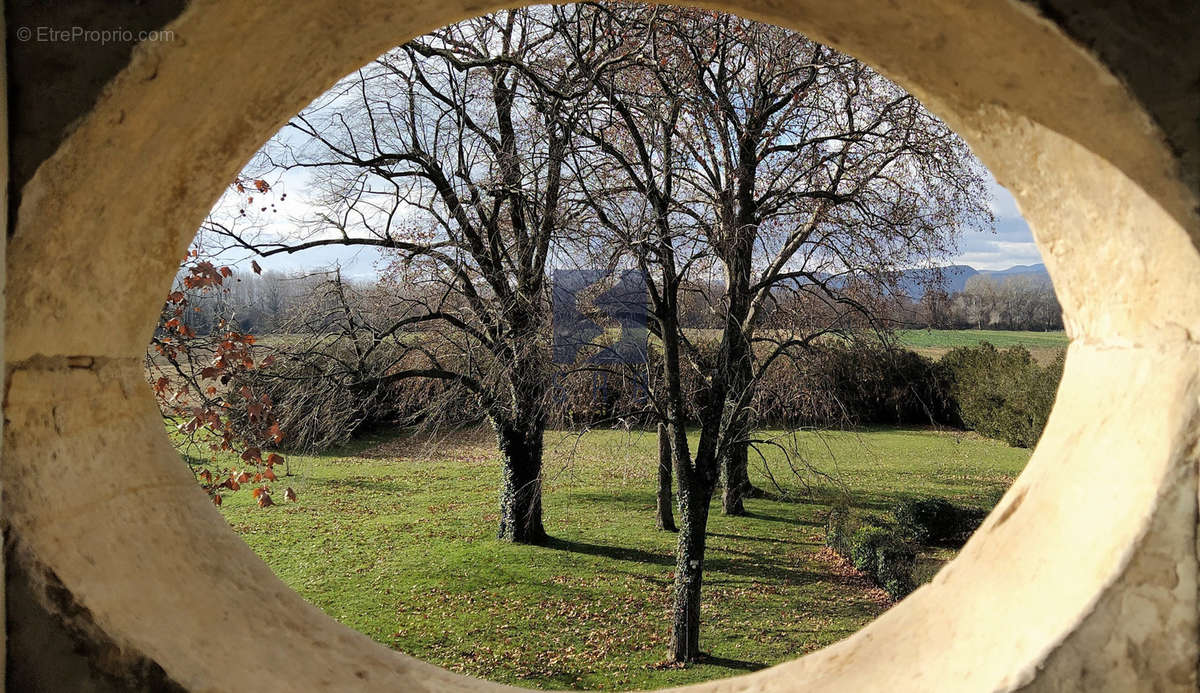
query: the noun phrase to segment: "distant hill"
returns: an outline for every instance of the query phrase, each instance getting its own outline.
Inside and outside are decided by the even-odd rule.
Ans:
[[[971,278],[977,276],[988,277],[1000,282],[1024,275],[1049,284],[1050,278],[1044,264],[1030,265],[1017,265],[1001,270],[979,270],[969,265],[950,265],[932,269],[918,269],[900,270],[897,279],[897,289],[915,301],[919,301],[931,285],[940,285],[949,295],[962,292]],[[554,277],[555,305],[565,305],[564,300],[608,274],[603,270],[561,270],[556,272]],[[791,279],[780,283],[780,291],[791,283],[793,288],[808,283],[807,279]],[[818,275],[834,286],[841,286],[845,279],[830,279],[830,275]],[[724,284],[719,279],[707,283],[713,290],[719,292]],[[572,298],[568,303],[574,307]]]
[[[986,270],[980,271],[981,274],[1000,275],[1033,274],[1044,275],[1048,278],[1048,274],[1044,264],[1038,264],[1030,265],[1018,265],[1002,270]]]
[[[919,300],[940,272],[941,285],[947,293],[953,294],[963,291],[969,279],[977,275],[994,278],[999,281],[1022,275],[1049,283],[1050,279],[1044,264],[1018,265],[1001,270],[978,270],[968,265],[952,265],[932,270],[922,269],[906,270],[902,272],[898,284],[899,288],[914,300]]]

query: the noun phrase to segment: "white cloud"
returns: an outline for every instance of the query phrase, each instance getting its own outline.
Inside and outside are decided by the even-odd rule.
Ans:
[[[992,194],[991,207],[996,219],[995,232],[977,232],[965,234],[960,240],[959,253],[953,259],[953,263],[969,265],[978,269],[1001,270],[1016,265],[1038,264],[1043,261],[1028,225],[1022,217],[1011,194],[993,179],[990,184]]]
[[[989,186],[992,195],[992,199],[990,205],[993,213],[997,219],[1021,218],[1021,214],[1018,208],[1015,200],[1009,191],[993,179],[991,179]]]

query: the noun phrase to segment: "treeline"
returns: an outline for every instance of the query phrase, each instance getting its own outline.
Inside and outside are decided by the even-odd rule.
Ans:
[[[190,306],[196,310],[186,311],[180,319],[197,334],[207,335],[223,324],[239,331],[260,336],[278,334],[287,330],[289,323],[294,322],[325,278],[324,273],[292,274],[265,270],[260,274],[239,271],[234,273],[223,283],[220,291],[189,290],[182,285],[186,272],[182,269],[175,288],[185,292]]]
[[[1049,331],[1063,329],[1061,307],[1049,279],[1040,276],[1019,274],[1007,277],[982,275],[971,277],[967,282],[963,291],[951,294],[936,288],[927,291],[920,301],[909,305],[910,322],[923,327],[946,329],[987,329]]]
[[[1047,366],[1040,365],[1023,346],[999,349],[990,344],[956,348],[937,361],[908,350],[884,345],[872,334],[853,339],[833,338],[812,346],[803,357],[775,362],[764,371],[750,405],[757,413],[756,423],[762,428],[848,428],[877,425],[934,425],[975,431],[1017,447],[1033,448],[1043,431],[1061,378],[1065,352]],[[652,421],[647,394],[660,383],[601,373],[579,372],[562,376],[555,413],[559,426],[608,425],[620,419],[628,424]],[[694,375],[683,379],[684,392],[695,396],[685,414],[693,424],[706,404],[698,378]],[[647,372],[657,375],[658,352],[652,350]],[[647,413],[631,422],[630,411]]]
[[[485,418],[477,392],[452,379],[405,377],[430,366],[433,353],[440,368],[453,373],[467,367],[460,360],[486,358],[486,354],[458,348],[456,332],[417,322],[417,330],[397,334],[389,328],[403,323],[413,302],[427,300],[416,287],[345,279],[336,272],[295,275],[237,272],[217,291],[185,290],[191,308],[182,316],[199,335],[215,332],[218,325],[258,335],[261,357],[272,356],[273,367],[243,373],[236,383],[272,400],[287,449],[315,453],[348,441],[365,430],[400,426],[432,429],[478,423]],[[789,358],[775,360],[764,371],[749,405],[760,428],[848,428],[873,425],[936,425],[973,430],[1018,447],[1032,447],[1040,436],[1061,376],[1062,360],[1043,368],[1021,347],[999,350],[989,344],[956,349],[937,361],[885,344],[887,335],[872,328],[890,321],[852,321]],[[664,389],[662,347],[652,339],[642,366],[597,369],[594,356],[615,333],[589,343],[571,364],[553,364],[545,417],[555,427],[653,426],[659,420],[652,394]],[[1019,276],[1003,281],[975,276],[950,303],[950,315],[961,314],[965,306],[984,306],[991,317],[982,327],[1030,328],[1029,319],[1056,302],[1050,285]],[[698,368],[681,372],[685,420],[695,426],[708,403],[703,373],[718,360],[716,296],[710,285],[696,284],[681,294],[681,314],[697,335],[693,345]],[[790,295],[770,325],[785,334],[806,331],[803,321],[822,322],[821,303],[799,309],[800,298]],[[878,312],[901,315],[901,306],[875,298]],[[758,347],[760,361],[770,348]],[[890,324],[913,324],[896,317]]]
[[[872,303],[877,314],[876,321],[891,327],[916,327],[938,329],[985,329],[1051,331],[1063,329],[1061,306],[1050,282],[1043,278],[1026,275],[999,277],[981,275],[970,278],[962,292],[948,293],[935,285],[927,289],[918,302],[874,296]],[[318,272],[306,274],[265,271],[260,274],[239,271],[221,292],[189,292],[189,301],[200,310],[187,313],[186,323],[199,334],[207,334],[222,321],[242,331],[262,336],[286,332],[290,325],[305,318],[298,312],[311,305],[311,298],[332,273]],[[695,282],[685,285],[680,294],[680,323],[686,329],[720,329],[722,320],[717,306],[722,291],[719,286]],[[368,291],[373,284],[371,280],[342,278],[343,282]],[[781,292],[779,304],[794,302],[795,296]],[[779,312],[790,320],[798,313],[794,309]],[[861,320],[861,326],[869,326],[869,321]],[[821,307],[816,302],[809,312]]]
[[[432,301],[429,287],[415,283],[397,282],[387,274],[372,279],[343,277],[337,269],[298,273],[234,271],[218,291],[186,288],[183,282],[187,270],[182,268],[174,289],[184,292],[192,308],[181,319],[198,335],[208,335],[222,325],[260,337],[298,333],[331,335],[343,329],[335,302],[330,300],[329,284],[339,284],[358,298],[353,311],[370,311],[376,323],[400,318],[405,311]],[[763,321],[776,327],[811,329],[812,324],[868,328],[877,323],[894,328],[913,324],[913,309],[901,298],[886,295],[876,287],[862,286],[846,293],[872,309],[873,315],[841,314],[823,301],[793,289],[781,291],[762,309]],[[679,305],[681,328],[692,330],[714,330],[722,328],[721,286],[712,283],[681,282]],[[457,296],[437,300],[454,302]],[[550,313],[549,298],[544,309]]]
[[[975,431],[1017,447],[1034,447],[1046,423],[1062,373],[1063,356],[1043,367],[1022,346],[1000,350],[990,344],[956,348],[936,362],[909,350],[885,346],[871,337],[856,342],[833,338],[810,349],[805,358],[778,361],[764,372],[752,402],[761,428],[848,428],[877,425],[931,425]],[[271,368],[247,372],[238,383],[268,395],[274,403],[288,449],[313,453],[341,444],[366,431],[400,426],[432,429],[468,425],[482,421],[476,393],[447,380],[381,377],[405,369],[395,350],[386,346],[361,361],[364,343],[336,342],[309,344],[288,356],[276,346],[269,350],[279,356]],[[547,413],[550,425],[570,429],[619,426],[651,427],[656,420],[650,394],[662,385],[661,351],[652,347],[641,376],[559,364]],[[698,374],[687,375],[681,384],[689,397],[685,417],[694,426],[706,404]],[[341,369],[352,363],[358,371],[329,369],[334,362]]]

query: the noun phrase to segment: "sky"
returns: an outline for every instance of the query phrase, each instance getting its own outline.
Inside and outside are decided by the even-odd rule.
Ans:
[[[305,200],[307,177],[299,171],[291,171],[269,180],[272,190],[252,205],[246,204],[245,196],[229,191],[214,205],[213,216],[225,223],[237,223],[236,212],[240,207],[258,207],[259,203],[272,205],[270,211],[249,210],[254,214],[256,228],[244,227],[237,229],[253,242],[255,236],[296,239],[302,235],[297,222],[313,215],[313,208]],[[218,255],[222,263],[248,270],[251,258],[257,261],[263,271],[276,271],[288,274],[306,274],[340,267],[344,277],[356,279],[371,279],[378,276],[377,265],[381,262],[382,254],[378,248],[347,246],[322,246],[308,249],[291,254],[283,253],[266,257],[256,257],[248,251],[227,250]]]
[[[992,178],[988,186],[995,223],[994,231],[963,233],[958,240],[957,253],[946,258],[945,264],[969,265],[978,270],[1002,270],[1017,265],[1029,265],[1042,263],[1040,254],[1011,194]],[[325,246],[294,253],[256,259],[263,269],[295,274],[340,267],[344,276],[360,279],[376,278],[383,255],[378,249],[370,247]],[[270,181],[273,190],[265,197],[274,209],[267,214],[259,214],[257,209],[246,210],[263,223],[261,230],[265,235],[295,239],[303,235],[295,221],[313,216],[313,208],[304,202],[309,184],[308,174],[293,169]],[[246,206],[243,197],[230,192],[218,204],[214,216],[228,219],[241,206],[259,207],[263,200]],[[226,253],[220,256],[224,262],[247,268],[252,257],[246,253]],[[296,133],[285,128],[271,140],[302,148],[307,138],[300,136],[294,142],[289,135]],[[334,95],[332,103],[337,103],[339,90],[333,89],[325,96]],[[326,102],[322,96],[317,102]]]
[[[1028,265],[1042,263],[1041,255],[1035,244],[1030,230],[1010,193],[993,180],[990,184],[996,232],[977,232],[965,234],[959,240],[958,253],[946,263],[969,265],[979,270],[1001,270],[1017,265]],[[369,279],[376,277],[381,254],[376,248],[326,246],[298,252],[257,259],[263,270],[275,270],[290,274],[305,273],[339,267],[346,278]],[[267,230],[271,233],[292,235],[292,219],[305,216],[306,208],[298,181],[291,181],[294,193],[281,202],[275,194],[277,209]],[[248,265],[250,255],[233,253],[223,256],[226,262],[242,266]],[[275,184],[286,191],[289,180]]]
[[[1031,265],[1043,262],[1030,231],[1010,193],[991,177],[988,186],[995,223],[994,230],[965,233],[958,238],[957,253],[945,258],[945,264],[969,265],[978,270],[1002,270],[1017,265]],[[265,236],[284,237],[295,240],[304,235],[297,221],[314,216],[314,208],[304,201],[310,197],[310,177],[307,172],[295,169],[282,173],[275,169],[276,178],[270,179],[271,191],[248,206],[244,197],[231,191],[215,206],[214,217],[225,219],[233,218],[239,207],[246,207],[255,223],[261,224],[261,231]],[[291,254],[281,254],[256,260],[262,268],[290,274],[306,273],[339,267],[345,277],[359,279],[377,278],[383,255],[380,250],[372,247],[323,246]],[[271,139],[302,149],[307,139],[286,128]],[[227,252],[220,255],[223,262],[247,268],[252,256],[246,252]],[[263,204],[270,205],[270,211],[261,214],[258,208]]]
[[[1034,242],[1030,228],[1021,215],[1011,194],[992,179],[990,186],[992,194],[992,210],[995,217],[995,232],[980,232],[964,234],[959,242],[958,253],[951,263],[968,265],[980,270],[1001,270],[1017,265],[1038,264],[1042,262],[1041,254]]]

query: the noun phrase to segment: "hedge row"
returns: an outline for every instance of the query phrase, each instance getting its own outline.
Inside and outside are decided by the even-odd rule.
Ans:
[[[882,346],[833,342],[809,349],[796,358],[777,358],[759,380],[751,405],[758,427],[793,427],[797,426],[842,427],[882,424],[908,425],[950,422],[956,418],[949,399],[950,385],[946,372],[939,365],[909,350],[886,349]],[[561,376],[555,384],[555,414],[562,423],[596,424],[621,418],[628,419],[649,411],[650,394],[660,389],[661,371],[658,351],[650,350],[648,362],[635,367],[631,373],[576,372]],[[682,383],[686,401],[692,406],[688,416],[694,417],[704,405],[701,374],[695,369],[685,369]],[[701,342],[696,345],[703,352],[714,346]],[[702,353],[701,361],[715,359],[715,354]]]
[[[911,351],[835,342],[809,350],[801,358],[776,360],[760,380],[752,405],[756,427],[813,427],[836,428],[869,425],[943,425],[973,429],[1016,446],[1031,447],[1042,432],[1061,373],[1061,361],[1042,369],[1022,347],[1000,351],[990,345],[955,349],[936,363]],[[354,386],[386,374],[386,367],[363,364],[360,374],[319,377],[326,368],[343,368],[350,355],[340,353],[337,360],[324,360],[309,352],[302,358],[281,357],[267,372],[252,372],[248,383],[256,393],[267,393],[275,404],[288,448],[316,451],[344,442],[363,428],[428,423],[430,415],[455,424],[482,419],[477,398],[467,390],[444,381],[416,379],[402,380],[377,387]],[[625,371],[603,372],[562,367],[549,384],[547,416],[552,426],[607,426],[619,421],[635,424],[652,424],[651,394],[660,389],[661,371],[658,351],[651,350],[648,362]],[[684,391],[693,419],[705,403],[700,373],[691,368],[684,373]],[[395,365],[381,350],[381,361]]]
[[[752,405],[758,427],[847,427],[867,425],[943,425],[970,429],[1019,447],[1032,447],[1042,433],[1062,375],[1063,357],[1042,368],[1022,346],[1000,350],[989,344],[956,348],[936,362],[908,350],[886,349],[881,346],[829,343],[808,351],[801,358],[776,360],[760,380]],[[635,416],[646,409],[649,393],[658,389],[656,353],[651,351],[651,359],[636,377],[592,373],[575,373],[561,380],[556,412],[561,422],[594,424]],[[698,393],[687,398],[697,410],[703,404],[698,373],[689,370],[684,376],[684,391]]]
[[[926,498],[908,499],[898,503],[892,511],[897,529],[906,540],[923,545],[961,547],[982,522],[986,515],[986,511],[955,505],[943,497],[931,496]]]
[[[846,505],[836,505],[831,509],[826,522],[826,545],[851,562],[857,570],[868,576],[894,599],[901,599],[918,586],[914,577],[918,547],[934,545],[960,547],[983,520],[985,512],[956,505],[941,497],[904,500],[894,508],[890,520],[871,514],[857,515]]]
[[[917,554],[913,545],[906,540],[895,525],[873,516],[856,516],[845,506],[837,506],[831,511],[826,524],[826,545],[852,563],[855,568],[870,578],[894,599],[901,599],[916,588],[913,577]]]

